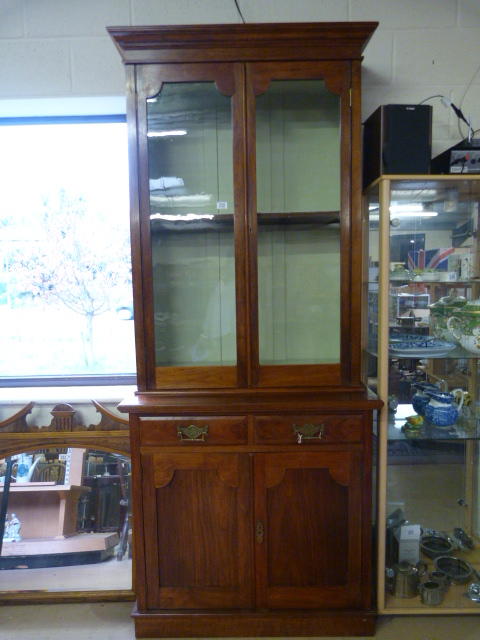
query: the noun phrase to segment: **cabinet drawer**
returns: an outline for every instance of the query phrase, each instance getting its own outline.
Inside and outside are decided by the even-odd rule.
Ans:
[[[363,432],[361,415],[291,415],[260,417],[255,417],[255,443],[260,444],[300,444],[304,445],[313,444],[345,442],[361,442]]]
[[[152,445],[171,446],[178,445],[193,446],[218,445],[239,445],[246,444],[248,439],[246,417],[203,417],[177,417],[157,419],[140,418],[140,443],[145,446]]]

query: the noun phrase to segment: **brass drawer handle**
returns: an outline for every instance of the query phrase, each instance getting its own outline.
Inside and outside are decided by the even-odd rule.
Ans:
[[[190,441],[205,441],[205,438],[208,434],[208,424],[203,427],[199,427],[195,424],[191,424],[185,427],[179,426],[177,428],[177,435],[181,441],[187,440]]]
[[[325,423],[318,425],[314,425],[311,423],[306,423],[302,426],[293,425],[293,431],[297,438],[298,443],[301,444],[303,439],[321,439],[324,433],[325,427]]]

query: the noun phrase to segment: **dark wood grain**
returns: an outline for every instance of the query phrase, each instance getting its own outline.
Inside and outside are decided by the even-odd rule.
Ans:
[[[155,518],[148,521],[146,541],[148,598],[149,608],[183,609],[188,608],[235,608],[252,606],[251,556],[250,517],[251,476],[249,456],[244,454],[203,452],[199,453],[159,453],[142,455],[142,464],[146,472],[144,495]]]
[[[257,584],[257,591],[264,594],[266,606],[270,608],[317,608],[320,601],[324,607],[359,606],[361,599],[360,551],[361,539],[361,491],[357,483],[361,455],[355,452],[338,451],[334,452],[269,453],[265,455],[263,483],[255,489],[265,491],[265,523],[267,531],[267,584]],[[299,506],[308,504],[308,509]]]
[[[359,22],[313,23],[237,24],[172,26],[132,27],[108,27],[107,29],[125,63],[134,64],[197,62],[262,59],[266,60],[343,59],[359,59],[365,47],[377,26],[377,22]]]

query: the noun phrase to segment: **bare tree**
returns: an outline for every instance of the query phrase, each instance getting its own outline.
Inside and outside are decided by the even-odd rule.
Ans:
[[[96,212],[90,212],[83,197],[69,197],[63,189],[60,194],[59,204],[55,207],[46,200],[44,214],[35,233],[35,240],[28,242],[16,256],[15,271],[17,291],[29,292],[52,304],[63,304],[69,309],[85,317],[85,325],[82,334],[85,362],[88,367],[95,363],[93,335],[93,318],[109,310],[131,286],[131,270],[128,231],[119,227],[114,227]]]

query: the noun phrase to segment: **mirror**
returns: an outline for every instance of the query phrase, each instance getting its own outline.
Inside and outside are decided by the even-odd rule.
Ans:
[[[99,596],[116,591],[119,600],[122,592],[132,593],[130,458],[125,455],[87,448],[50,447],[31,451],[26,451],[11,456],[11,481],[5,506],[3,499],[8,457],[0,460],[0,499],[5,516],[0,565],[0,595],[19,593],[26,595],[96,592]]]

